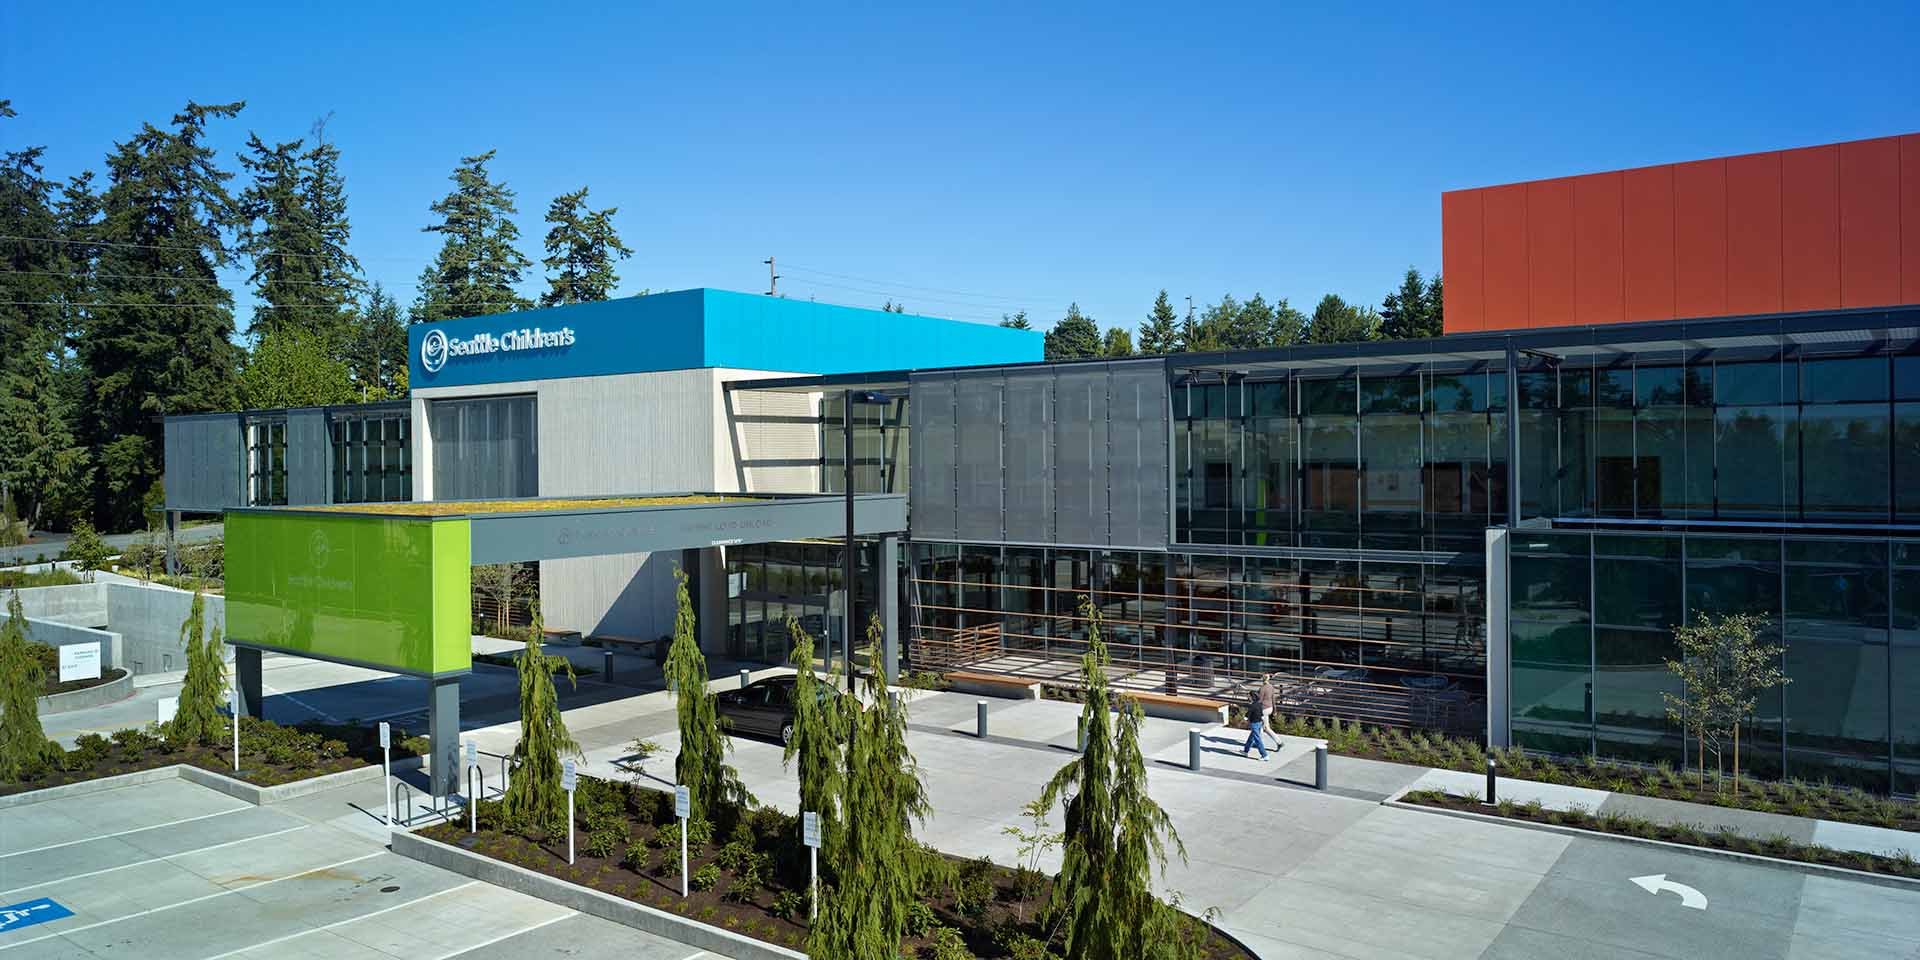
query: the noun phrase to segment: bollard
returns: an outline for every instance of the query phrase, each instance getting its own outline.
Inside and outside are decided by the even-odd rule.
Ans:
[[[1326,744],[1322,743],[1315,746],[1315,788],[1319,790],[1326,790],[1328,782],[1328,748]]]
[[[988,709],[987,700],[976,700],[976,737],[984,739],[988,734]]]
[[[1201,733],[1199,729],[1189,729],[1188,743],[1189,749],[1189,770],[1200,771],[1202,763]]]
[[[1496,785],[1496,773],[1497,765],[1495,760],[1489,756],[1486,765],[1486,803],[1492,805],[1497,804]]]
[[[610,649],[603,652],[603,674],[604,682],[611,683],[614,681],[614,652]]]
[[[751,681],[750,673],[749,669],[744,668],[739,671],[739,686],[743,689],[750,685]]]

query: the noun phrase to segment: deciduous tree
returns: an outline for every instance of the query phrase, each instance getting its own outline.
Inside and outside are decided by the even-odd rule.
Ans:
[[[1693,624],[1673,628],[1681,657],[1665,660],[1668,670],[1682,682],[1681,694],[1663,693],[1668,715],[1696,739],[1702,787],[1705,775],[1705,754],[1710,747],[1717,760],[1723,743],[1731,739],[1734,792],[1739,790],[1739,726],[1755,711],[1761,694],[1789,682],[1782,667],[1784,647],[1761,638],[1769,620],[1753,614],[1732,614],[1716,617],[1708,613]]]
[[[286,325],[271,330],[259,339],[247,357],[240,375],[240,399],[249,408],[294,407],[352,403],[362,398],[354,386],[348,365],[336,357],[329,341],[322,334],[298,325]]]
[[[1112,358],[1124,358],[1134,355],[1131,333],[1127,329],[1120,327],[1115,327],[1107,330],[1104,335],[1101,352],[1101,356]]]

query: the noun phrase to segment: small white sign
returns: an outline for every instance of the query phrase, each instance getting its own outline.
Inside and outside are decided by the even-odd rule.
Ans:
[[[391,746],[391,734],[389,722],[381,721],[378,726],[378,730],[379,746],[383,749],[389,749]]]
[[[157,704],[158,722],[165,724],[171,722],[177,713],[178,701],[177,697],[160,698]]]
[[[803,842],[805,846],[812,848],[819,848],[821,844],[818,814],[809,810],[803,814]]]
[[[684,819],[690,817],[690,796],[689,787],[682,785],[675,785],[675,812],[677,818]]]
[[[478,765],[477,743],[471,740],[465,741],[465,766],[472,767]]]
[[[229,705],[230,713],[237,718],[240,712],[240,692],[237,685],[229,688]]]
[[[574,759],[564,760],[562,774],[562,786],[564,790],[570,793],[576,789],[576,767]]]
[[[100,642],[93,642],[59,646],[59,681],[63,683],[78,680],[97,679],[101,676],[100,653]]]
[[[737,598],[744,592],[746,583],[746,576],[744,572],[730,574],[728,580],[729,590],[728,594],[729,598]]]

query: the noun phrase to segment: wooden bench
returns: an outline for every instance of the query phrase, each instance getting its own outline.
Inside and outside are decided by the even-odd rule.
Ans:
[[[1214,700],[1186,696],[1130,690],[1115,690],[1116,695],[1130,698],[1138,702],[1146,715],[1160,718],[1196,722],[1217,722],[1223,724],[1229,721],[1229,708],[1227,704]]]
[[[1004,675],[956,671],[942,675],[959,692],[1015,699],[1041,700],[1041,684],[1037,681]]]
[[[542,628],[542,642],[546,643],[570,645],[579,645],[581,640],[581,633],[577,630],[558,628]]]
[[[634,636],[605,633],[594,633],[585,638],[588,644],[608,649],[626,648],[633,652],[659,660],[657,641]]]

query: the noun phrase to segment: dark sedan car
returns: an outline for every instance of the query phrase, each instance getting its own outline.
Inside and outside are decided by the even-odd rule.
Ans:
[[[792,674],[761,679],[739,690],[723,691],[716,693],[717,711],[731,733],[760,735],[777,738],[783,745],[791,739],[795,712],[792,701],[795,678]],[[836,690],[822,686],[823,696],[845,696]]]

